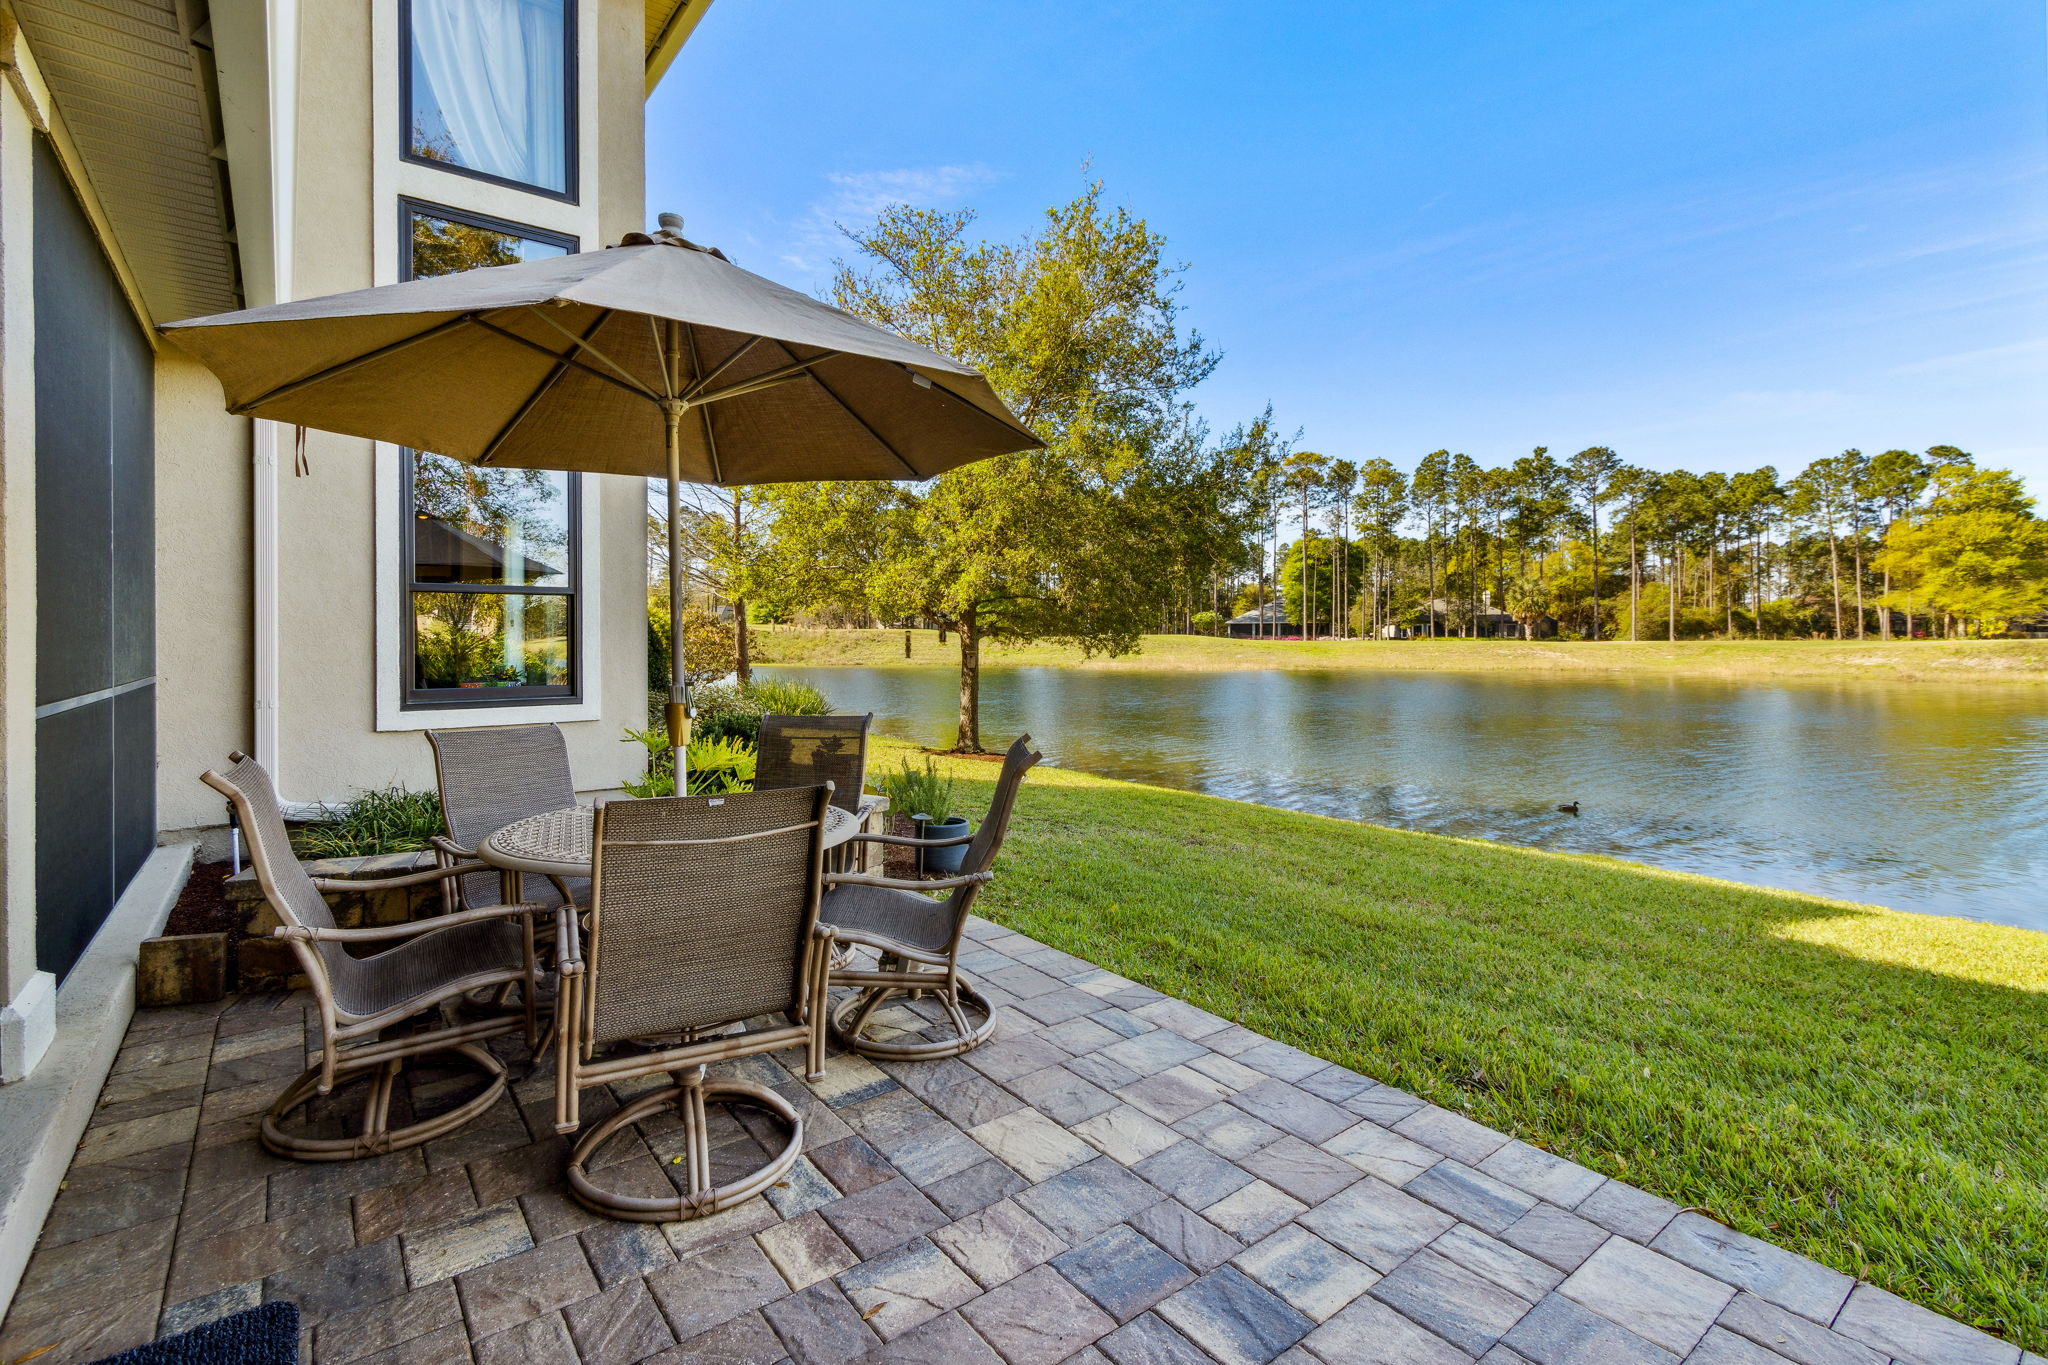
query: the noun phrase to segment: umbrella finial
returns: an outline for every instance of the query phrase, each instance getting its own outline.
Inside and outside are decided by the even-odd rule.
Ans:
[[[671,212],[663,212],[658,215],[658,228],[654,236],[654,240],[674,245],[691,245],[683,235],[684,221],[682,215]]]

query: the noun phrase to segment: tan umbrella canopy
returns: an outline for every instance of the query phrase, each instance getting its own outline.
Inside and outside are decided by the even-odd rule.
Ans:
[[[682,655],[678,484],[683,480],[726,486],[792,481],[927,478],[971,461],[1041,445],[972,368],[748,271],[681,237],[679,220],[664,214],[658,236],[631,235],[621,247],[458,273],[168,324],[165,331],[220,376],[232,412],[399,444],[483,465],[668,478],[672,668],[668,724],[672,746],[686,743],[688,704]]]

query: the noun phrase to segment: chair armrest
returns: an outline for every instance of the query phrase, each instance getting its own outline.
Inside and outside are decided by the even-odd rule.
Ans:
[[[559,975],[566,976],[581,975],[584,966],[581,954],[580,933],[575,905],[566,902],[557,908],[556,966]]]
[[[352,929],[286,925],[274,929],[271,935],[276,938],[321,942],[362,943],[414,937],[462,925],[546,913],[546,908],[532,902],[512,905],[485,907],[398,924]]]
[[[857,833],[849,837],[846,842],[872,842],[899,846],[925,848],[947,847],[971,842],[975,835],[972,832],[943,839],[922,839],[905,836],[867,833]]]
[[[395,877],[367,879],[347,879],[313,878],[314,887],[323,892],[374,891],[397,889],[436,882],[477,872],[489,872],[495,870],[488,864],[477,861],[447,866],[441,866]]]
[[[430,837],[430,843],[434,849],[457,861],[476,860],[479,856],[476,850],[465,848],[444,835],[435,835]]]
[[[846,873],[826,873],[822,882],[827,888],[842,885],[861,886],[918,891],[933,891],[983,883],[993,880],[993,872],[980,872],[932,880],[910,880]]]

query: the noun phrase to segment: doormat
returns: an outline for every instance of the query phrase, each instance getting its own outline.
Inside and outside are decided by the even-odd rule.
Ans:
[[[172,1336],[107,1357],[94,1365],[297,1365],[299,1358],[299,1312],[294,1304],[280,1301],[262,1304]]]

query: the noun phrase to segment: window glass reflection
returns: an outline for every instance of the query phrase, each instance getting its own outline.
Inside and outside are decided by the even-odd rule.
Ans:
[[[415,634],[414,689],[425,690],[518,687],[567,687],[571,681],[569,657],[570,598],[558,595],[416,592],[412,594]]]
[[[408,153],[414,158],[453,166],[557,194],[569,194],[568,0],[412,0],[410,7],[410,90]]]

